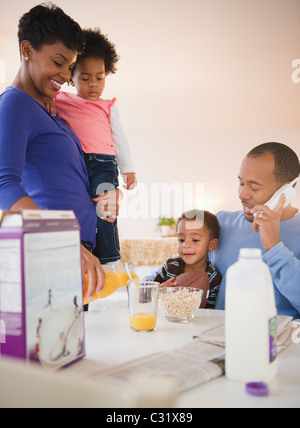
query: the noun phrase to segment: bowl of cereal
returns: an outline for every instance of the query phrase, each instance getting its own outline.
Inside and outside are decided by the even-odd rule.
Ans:
[[[196,311],[200,306],[203,294],[203,290],[197,288],[191,287],[181,287],[175,286],[173,287],[160,287],[159,294],[158,305],[160,312],[164,315],[167,320],[174,322],[188,322],[193,319]]]

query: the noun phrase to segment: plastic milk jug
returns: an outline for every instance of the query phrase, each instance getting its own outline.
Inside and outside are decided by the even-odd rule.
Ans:
[[[231,379],[246,382],[269,382],[277,373],[277,346],[276,323],[277,313],[272,278],[268,266],[262,261],[262,254],[260,249],[241,249],[238,262],[229,268],[226,275],[225,321],[226,351],[226,376]]]

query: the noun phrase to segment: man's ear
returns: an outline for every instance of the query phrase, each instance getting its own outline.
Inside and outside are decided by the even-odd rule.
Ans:
[[[218,244],[218,239],[214,238],[216,239],[213,239],[210,241],[208,251],[211,252],[215,250],[217,248]]]

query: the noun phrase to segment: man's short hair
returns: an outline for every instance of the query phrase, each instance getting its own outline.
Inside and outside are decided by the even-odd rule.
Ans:
[[[278,183],[285,184],[292,181],[300,175],[300,165],[298,157],[296,153],[289,147],[281,143],[273,142],[269,142],[260,145],[256,147],[249,152],[247,156],[254,158],[267,154],[273,155],[275,165],[273,173],[275,178]]]

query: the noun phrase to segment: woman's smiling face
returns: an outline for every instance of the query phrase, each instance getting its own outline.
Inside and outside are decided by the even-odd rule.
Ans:
[[[33,48],[28,41],[24,41],[22,44],[23,61],[25,61],[26,72],[28,73],[28,77],[25,90],[35,99],[39,102],[43,104],[45,97],[54,98],[64,83],[70,81],[72,68],[74,67],[77,57],[77,53],[74,51],[66,47],[61,41],[57,41],[52,44],[45,44],[38,50],[33,49]]]

